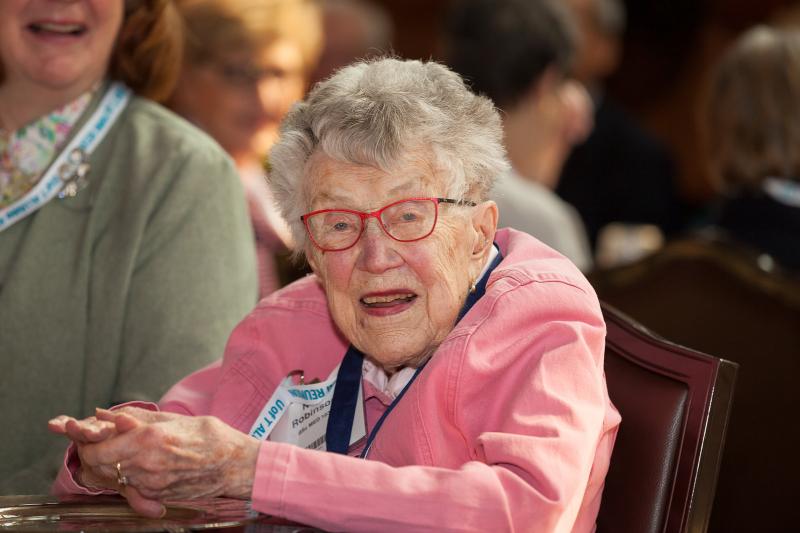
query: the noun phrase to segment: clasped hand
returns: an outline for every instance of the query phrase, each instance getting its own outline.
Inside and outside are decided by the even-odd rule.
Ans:
[[[146,516],[159,517],[165,513],[164,500],[224,496],[246,499],[250,497],[259,447],[259,442],[227,425],[215,417],[194,417],[129,407],[112,411],[98,409],[96,415],[82,420],[62,415],[49,422],[50,431],[67,436],[76,446],[81,464],[77,477],[80,483],[90,490],[109,489],[117,491],[125,497],[133,509]],[[124,472],[124,486],[118,481]]]

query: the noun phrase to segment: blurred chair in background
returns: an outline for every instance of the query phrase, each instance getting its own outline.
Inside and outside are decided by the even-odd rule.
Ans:
[[[569,12],[555,0],[464,0],[453,4],[445,29],[445,59],[449,66],[462,75],[475,91],[490,97],[502,111],[505,143],[513,170],[497,179],[492,196],[499,206],[499,227],[509,226],[529,233],[565,255],[584,271],[592,268],[591,254],[583,225],[576,211],[553,192],[565,159],[574,144],[583,140],[591,128],[591,102],[585,89],[577,82],[566,79],[574,52],[574,30]]]
[[[390,15],[382,6],[367,0],[325,0],[322,4],[324,39],[324,45],[316,68],[311,76],[312,83],[325,79],[338,69],[347,65],[358,59],[381,55],[391,52],[394,29],[394,25]]]
[[[720,62],[713,81],[707,107],[709,159],[712,175],[716,178],[722,192],[713,223],[732,237],[770,255],[781,265],[800,271],[800,32],[758,27],[740,37]]]
[[[607,477],[597,524],[598,533],[669,533],[705,531],[711,510],[737,371],[737,364],[675,345],[656,337],[635,322],[603,303],[603,312],[607,327],[605,369],[610,398],[623,417]]]
[[[795,391],[800,361],[800,280],[782,271],[770,257],[709,232],[705,235],[671,242],[661,251],[632,265],[592,273],[590,279],[601,300],[611,304],[667,339],[735,362],[740,365],[735,398],[709,531],[716,532],[789,531],[795,526],[796,486],[800,463],[796,450],[800,437],[800,428],[796,422],[800,402]]]
[[[613,102],[604,90],[605,81],[617,68],[622,52],[622,38],[626,23],[626,10],[621,0],[568,0],[564,3],[573,12],[578,28],[577,57],[571,74],[588,88],[594,103],[594,128],[585,141],[574,148],[565,162],[556,191],[565,200],[575,207],[583,219],[592,247],[599,259],[608,262],[622,262],[639,257],[661,242],[661,238],[652,238],[654,228],[667,237],[683,228],[684,208],[676,178],[672,157],[664,146],[636,123],[627,113]],[[613,223],[619,224],[614,230],[603,233],[604,228]],[[650,225],[642,231],[640,225]],[[621,238],[626,242],[615,242]]]
[[[293,103],[302,99],[307,90],[310,73],[315,66],[322,45],[322,23],[318,3],[312,0],[176,0],[185,22],[187,34],[183,69],[176,89],[169,101],[169,106],[214,137],[235,161],[246,192],[255,235],[259,263],[260,295],[265,296],[282,285],[276,260],[291,244],[288,230],[276,207],[265,179],[264,167],[269,150],[278,137],[280,122]]]

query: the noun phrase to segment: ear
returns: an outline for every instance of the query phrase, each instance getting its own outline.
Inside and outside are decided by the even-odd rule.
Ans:
[[[496,203],[490,200],[478,204],[474,209],[472,217],[472,226],[475,239],[473,245],[472,253],[473,257],[483,259],[491,246],[493,242],[497,227],[498,217],[498,209]]]
[[[553,65],[549,65],[543,72],[535,84],[536,89],[542,94],[551,94],[559,89],[564,81],[565,77],[564,73],[560,69]]]

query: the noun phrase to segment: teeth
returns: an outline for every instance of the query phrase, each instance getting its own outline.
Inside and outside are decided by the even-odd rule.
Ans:
[[[361,300],[366,304],[387,303],[402,299],[409,299],[414,297],[414,294],[410,293],[406,293],[402,294],[381,296],[373,296],[365,297]]]
[[[44,31],[60,33],[71,33],[80,32],[83,28],[83,26],[79,24],[43,23],[38,23],[32,25],[35,30]]]

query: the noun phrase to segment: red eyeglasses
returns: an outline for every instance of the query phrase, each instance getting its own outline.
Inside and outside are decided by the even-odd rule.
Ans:
[[[438,207],[440,203],[475,207],[477,203],[470,201],[431,197],[429,198],[412,198],[394,202],[372,212],[365,212],[343,209],[324,209],[310,212],[300,217],[313,243],[323,251],[340,251],[348,249],[355,245],[364,231],[367,219],[373,217],[377,219],[381,228],[392,239],[402,242],[412,242],[426,238],[434,231],[438,217]]]

